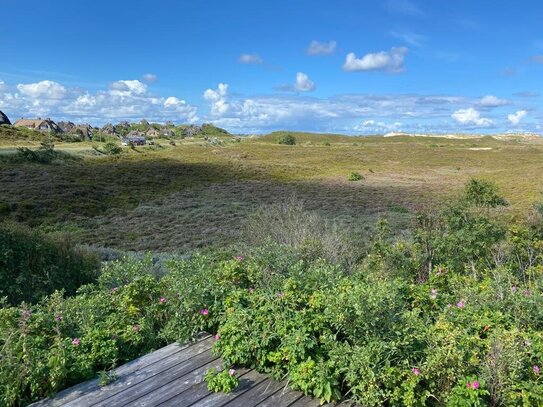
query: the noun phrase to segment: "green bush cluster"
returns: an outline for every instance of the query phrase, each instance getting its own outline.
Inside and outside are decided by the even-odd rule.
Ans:
[[[347,176],[348,181],[358,181],[363,180],[365,179],[363,175],[362,175],[358,172],[352,172]]]
[[[284,135],[280,135],[277,139],[277,143],[283,145],[296,145],[296,139],[293,135],[289,134],[282,134]]]
[[[41,146],[37,149],[33,150],[26,147],[19,147],[15,155],[9,157],[9,161],[19,163],[29,163],[50,164],[56,161],[71,159],[75,159],[76,158],[67,153],[58,151],[54,149],[54,145],[49,138],[41,143]]]
[[[118,261],[106,265],[97,283],[81,287],[76,296],[65,298],[57,292],[36,305],[4,306],[0,311],[0,387],[3,404],[13,405],[37,399],[92,376],[110,377],[105,370],[175,340],[187,341],[203,330],[215,335],[214,350],[223,357],[225,370],[206,375],[210,389],[229,392],[236,383],[230,368],[244,365],[289,381],[290,385],[324,401],[347,398],[366,406],[522,406],[543,405],[543,225],[540,212],[525,223],[505,223],[488,200],[470,200],[470,185],[462,198],[439,213],[418,214],[410,239],[398,240],[390,236],[386,221],[380,221],[369,249],[355,268],[332,258],[313,237],[304,247],[275,241],[246,251],[246,257],[217,253],[167,261],[167,273],[160,278],[154,273],[151,259]]]
[[[46,295],[62,289],[68,294],[74,294],[77,288],[84,284],[94,281],[98,277],[99,261],[97,255],[85,249],[78,247],[66,236],[46,236],[37,231],[21,225],[9,222],[0,223],[0,296],[5,296],[7,301],[12,304],[17,304],[23,301],[30,302],[36,302]]]

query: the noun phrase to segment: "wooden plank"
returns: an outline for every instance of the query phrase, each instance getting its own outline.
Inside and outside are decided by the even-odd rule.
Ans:
[[[206,397],[191,405],[191,407],[220,407],[244,393],[250,390],[250,388],[261,383],[267,379],[267,377],[253,370],[250,371],[250,372],[240,379],[240,385],[232,392],[227,394],[221,393],[211,393]]]
[[[77,398],[67,403],[61,405],[68,407],[81,407],[93,405],[127,388],[132,387],[143,381],[155,376],[164,370],[174,366],[194,356],[210,350],[212,343],[210,339],[195,343],[191,346],[185,347],[178,352],[169,355],[139,370],[132,371],[108,385],[95,388],[93,392],[88,392]]]
[[[165,382],[162,386],[155,389],[130,403],[130,406],[138,407],[151,406],[155,406],[176,396],[195,385],[202,383],[204,375],[210,368],[221,369],[223,364],[222,360],[217,358],[201,366],[178,378],[173,375],[168,374],[169,381]],[[156,381],[153,378],[153,383]]]
[[[206,382],[202,382],[192,386],[181,393],[157,405],[163,407],[186,407],[190,406],[205,397],[210,395],[210,391],[208,390]],[[237,370],[237,375],[240,379],[252,370],[249,369],[242,368]]]
[[[246,392],[240,395],[233,400],[226,404],[223,404],[223,407],[253,407],[262,401],[266,399],[282,388],[285,384],[271,379],[267,379],[257,385],[252,387]]]
[[[190,358],[172,366],[161,369],[161,371],[151,377],[139,382],[136,386],[133,385],[125,388],[103,399],[99,402],[93,401],[93,406],[98,407],[109,407],[114,406],[119,407],[127,405],[132,405],[138,399],[148,394],[172,381],[184,376],[197,369],[215,360],[219,360],[219,358],[213,355],[209,348],[207,351]]]
[[[311,396],[304,396],[290,405],[289,407],[320,407],[321,405],[319,399],[310,397]],[[321,406],[325,407],[332,407],[335,405],[330,403],[327,403]]]
[[[275,393],[263,401],[256,405],[259,407],[287,407],[296,401],[304,396],[302,392],[296,391],[288,388],[288,382],[284,381],[285,382],[281,382],[282,387]]]
[[[177,343],[173,343],[129,362],[115,369],[117,377],[120,378],[145,367],[184,349],[193,344],[191,343],[181,346]],[[30,407],[56,407],[60,406],[99,388],[97,379],[93,379],[68,388],[58,393],[52,398],[45,399],[30,405]]]

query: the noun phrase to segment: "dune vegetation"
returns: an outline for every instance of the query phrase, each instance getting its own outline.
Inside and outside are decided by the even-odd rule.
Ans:
[[[542,142],[522,138],[354,137],[285,132],[259,137],[236,137],[161,139],[149,147],[123,147],[121,153],[108,153],[104,143],[44,143],[26,138],[4,143],[0,156],[1,253],[3,302],[0,313],[0,404],[21,406],[97,375],[103,384],[115,379],[110,369],[173,341],[187,342],[203,331],[215,336],[214,350],[223,358],[226,367],[251,366],[276,378],[288,378],[290,385],[324,401],[348,399],[365,406],[424,406],[542,405],[543,327],[543,217],[541,165]],[[211,387],[229,391],[219,372],[206,375]],[[19,147],[41,154],[49,148],[56,153],[45,163]],[[58,278],[61,259],[66,272],[64,283]],[[23,296],[27,284],[32,284],[34,296]],[[296,143],[278,143],[288,134]],[[34,266],[21,271],[21,261]]]

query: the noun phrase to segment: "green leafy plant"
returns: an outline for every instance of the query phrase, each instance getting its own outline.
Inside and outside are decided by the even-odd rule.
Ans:
[[[218,372],[213,368],[207,371],[203,379],[207,382],[209,391],[218,392],[229,393],[236,388],[239,384],[239,380],[236,376],[236,371],[233,369],[225,370]]]
[[[295,145],[296,143],[296,139],[293,135],[289,134],[283,134],[277,138],[277,143],[283,145]]]
[[[366,179],[359,173],[357,172],[351,172],[348,177],[347,176],[348,181],[358,181]]]

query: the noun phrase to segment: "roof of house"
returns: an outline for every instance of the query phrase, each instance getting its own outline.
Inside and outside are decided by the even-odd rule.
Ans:
[[[11,123],[8,117],[1,111],[0,112],[0,124],[6,124],[11,125]]]
[[[74,129],[76,128],[76,126],[73,122],[69,121],[65,122],[63,121],[61,121],[57,123],[58,127],[64,131],[65,132],[69,132]]]
[[[30,128],[37,129],[43,125],[45,122],[50,128],[56,132],[63,132],[56,123],[49,118],[45,119],[38,118],[36,119],[26,119],[22,118],[13,124],[16,127],[26,127]]]

